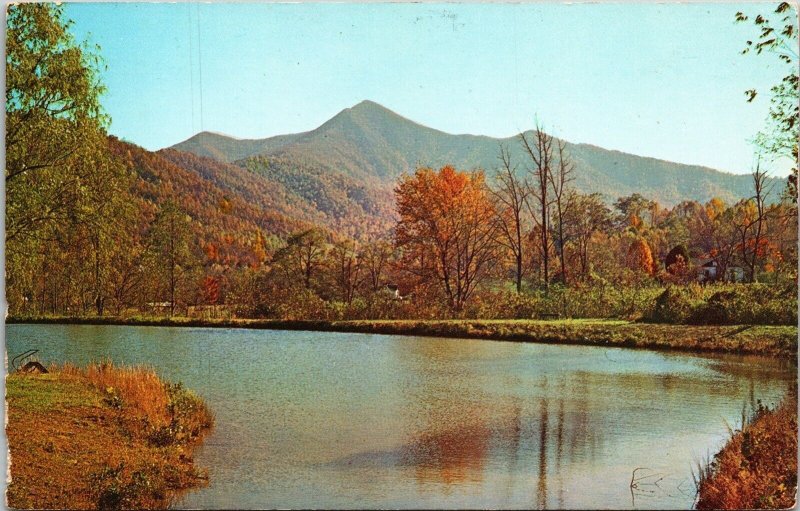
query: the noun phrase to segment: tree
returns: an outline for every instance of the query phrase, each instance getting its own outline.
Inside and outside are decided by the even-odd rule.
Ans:
[[[180,288],[183,283],[192,262],[192,256],[189,245],[190,227],[190,219],[176,203],[170,200],[162,205],[152,227],[150,234],[151,240],[149,244],[152,250],[151,254],[160,282],[166,281],[167,288],[166,292],[169,299],[170,315],[174,315]]]
[[[613,205],[620,213],[618,220],[621,228],[632,227],[638,232],[644,229],[644,225],[645,213],[653,211],[656,206],[655,202],[648,199],[637,193],[628,196],[619,198]],[[651,217],[651,225],[652,223],[652,215]]]
[[[393,251],[390,243],[383,240],[368,242],[363,248],[361,252],[361,260],[364,262],[369,288],[372,292],[377,292],[381,287],[383,283],[384,274],[389,263]]]
[[[105,130],[108,122],[99,101],[104,89],[98,78],[101,61],[95,48],[77,43],[69,33],[70,21],[66,20],[60,5],[28,3],[8,6],[6,39],[6,221],[7,291],[14,300],[33,298],[33,280],[24,274],[29,270],[23,262],[34,254],[53,258],[52,249],[56,239],[64,261],[60,277],[41,280],[42,287],[57,286],[61,291],[42,289],[42,296],[66,293],[59,301],[65,308],[79,302],[83,308],[90,303],[98,314],[104,313],[113,255],[120,245],[114,241],[125,213],[123,194],[129,185],[124,167],[112,158]],[[57,266],[46,264],[50,268],[57,271]]]
[[[219,299],[220,287],[220,283],[219,279],[207,274],[203,279],[201,287],[203,304],[216,305]]]
[[[345,239],[334,244],[330,252],[331,259],[334,264],[335,276],[336,283],[339,289],[341,299],[348,305],[352,303],[356,290],[360,283],[362,267],[362,260],[359,254],[357,245],[353,240]]]
[[[627,266],[632,270],[649,275],[654,273],[655,267],[651,251],[647,241],[643,238],[639,237],[634,240],[629,247],[626,260]]]
[[[758,31],[756,38],[747,41],[742,53],[768,54],[774,56],[785,69],[785,76],[770,89],[770,109],[766,127],[755,138],[762,155],[773,158],[790,158],[793,165],[782,196],[784,207],[773,211],[771,217],[781,224],[779,231],[788,235],[775,241],[781,246],[790,248],[783,251],[789,260],[788,266],[794,271],[796,267],[796,248],[798,185],[798,147],[800,119],[800,75],[798,71],[798,60],[797,43],[798,39],[796,10],[787,2],[781,2],[772,13],[758,14],[751,20],[749,16],[741,12],[736,12],[736,21],[741,23],[751,21]],[[749,250],[748,254],[741,254],[753,280],[754,262],[760,256],[758,240],[747,249],[742,242],[742,251]],[[745,92],[748,102],[753,102],[759,93],[755,88]]]
[[[686,246],[681,244],[674,247],[667,255],[664,262],[666,271],[670,273],[675,273],[677,270],[676,264],[679,264],[679,259],[684,265],[688,265],[689,261],[689,255]]]
[[[68,30],[71,22],[64,19],[62,5],[24,3],[8,6],[6,73],[6,169],[5,176],[7,200],[6,241],[15,241],[33,235],[46,224],[59,221],[81,212],[84,200],[94,189],[87,184],[93,174],[111,172],[101,160],[108,153],[105,137],[106,118],[98,101],[104,89],[98,80],[99,58],[89,47],[76,44]]]
[[[759,260],[764,254],[765,234],[764,230],[767,210],[766,203],[766,197],[769,193],[767,185],[767,173],[762,170],[759,162],[752,174],[754,189],[754,194],[752,198],[742,201],[736,206],[735,227],[739,235],[739,246],[741,259],[748,271],[748,278],[750,282],[755,282]]]
[[[147,256],[150,252],[149,242],[151,238],[146,238],[144,243],[140,243],[132,233],[125,236],[120,236],[117,240],[116,249],[113,253],[110,261],[109,292],[115,310],[115,314],[119,315],[127,305],[131,303],[137,291],[141,290],[146,278],[144,264]]]
[[[586,278],[590,269],[590,257],[589,250],[590,242],[595,233],[609,231],[612,227],[612,217],[610,209],[603,202],[600,194],[596,193],[585,195],[575,193],[571,199],[572,206],[568,214],[569,220],[567,224],[569,232],[569,236],[577,246],[578,257],[580,264],[580,275]]]
[[[796,13],[788,2],[781,2],[771,14],[759,14],[751,20],[759,32],[755,39],[747,41],[742,54],[753,52],[758,55],[765,53],[773,55],[786,67],[786,73],[779,83],[771,88],[770,109],[767,128],[757,136],[757,142],[761,149],[774,156],[791,158],[794,164],[788,186],[795,189],[796,195],[798,150],[798,126],[800,95],[799,86],[797,42],[798,37],[796,25],[797,21]],[[745,92],[748,102],[752,102],[759,92],[755,89],[751,89]],[[736,22],[747,22],[751,19],[742,12],[736,12]]]
[[[562,282],[567,285],[567,266],[565,262],[566,240],[566,224],[565,220],[569,215],[569,210],[574,206],[571,199],[575,196],[568,192],[568,185],[573,179],[574,165],[565,150],[565,144],[560,139],[557,143],[558,163],[553,172],[548,173],[549,180],[553,191],[555,219],[554,225],[557,244],[557,252],[559,256]]]
[[[523,214],[524,208],[530,194],[530,189],[518,176],[516,167],[512,165],[510,153],[507,147],[500,145],[500,159],[503,167],[495,173],[496,187],[490,190],[497,204],[495,211],[498,227],[498,241],[511,252],[515,265],[515,283],[517,293],[521,293],[524,270],[524,247],[525,225]]]
[[[709,253],[718,262],[718,274],[725,275],[734,258],[738,235],[735,225],[736,207],[728,207],[720,198],[712,198],[705,206],[705,210],[708,221],[705,225],[701,236],[707,240],[711,246]]]
[[[521,143],[531,162],[528,172],[531,177],[530,190],[530,198],[526,203],[536,226],[538,235],[538,246],[542,263],[542,273],[545,292],[549,289],[549,256],[551,242],[550,237],[550,210],[552,203],[550,192],[551,176],[553,161],[553,147],[554,137],[544,132],[542,127],[538,124],[531,138],[524,133],[519,134]]]
[[[255,234],[255,239],[253,243],[253,256],[255,260],[253,264],[254,267],[259,267],[266,261],[267,257],[267,252],[266,241],[263,236],[261,231],[259,229]]]
[[[313,228],[294,233],[287,238],[286,246],[277,251],[273,258],[273,264],[282,269],[288,283],[302,282],[305,289],[311,289],[314,279],[324,260],[327,249],[327,236],[319,229]]]
[[[497,227],[494,210],[482,172],[460,172],[450,166],[445,166],[438,171],[428,168],[420,168],[412,175],[405,175],[401,177],[395,191],[398,212],[400,217],[395,230],[395,245],[403,251],[402,268],[426,279],[436,279],[447,298],[451,311],[459,314],[479,283],[486,275],[490,263],[495,260],[496,253],[494,240]]]

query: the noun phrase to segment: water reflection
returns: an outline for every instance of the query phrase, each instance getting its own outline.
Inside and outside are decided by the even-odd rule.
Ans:
[[[186,495],[179,505],[188,508],[358,507],[399,508],[690,508],[691,463],[714,450],[727,437],[725,423],[737,424],[743,405],[759,398],[766,403],[777,402],[796,373],[795,368],[755,357],[695,356],[632,350],[330,333],[158,328],[12,325],[7,328],[10,355],[36,345],[47,359],[82,363],[103,358],[152,365],[166,378],[180,380],[206,398],[217,415],[217,427],[195,458],[210,470],[210,486]],[[640,476],[659,474],[642,480],[635,495],[631,493],[631,472],[641,466]]]
[[[480,482],[488,449],[490,430],[484,425],[479,424],[471,427],[423,436],[403,451],[401,462],[416,467],[415,475],[418,480],[424,482],[436,481],[448,484],[462,483],[466,481]]]
[[[540,412],[539,427],[540,431],[539,438],[539,452],[538,456],[539,464],[537,491],[537,506],[540,510],[546,508],[547,500],[547,452],[548,416],[547,401],[544,399],[540,399]]]

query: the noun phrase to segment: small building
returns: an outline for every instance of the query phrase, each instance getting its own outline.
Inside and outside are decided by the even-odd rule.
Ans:
[[[402,296],[400,294],[399,286],[395,284],[390,283],[385,286],[385,291],[388,296],[393,299],[402,300]]]
[[[743,282],[745,274],[744,269],[739,266],[728,266],[725,270],[724,275],[721,273],[720,266],[717,260],[713,258],[702,261],[698,266],[697,280],[702,283],[719,281],[730,282]]]
[[[717,280],[719,265],[715,259],[711,259],[699,265],[698,270],[698,280],[701,282],[712,282]]]

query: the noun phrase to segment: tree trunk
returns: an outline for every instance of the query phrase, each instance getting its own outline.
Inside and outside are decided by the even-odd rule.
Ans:
[[[567,271],[565,263],[565,246],[563,234],[563,225],[562,214],[563,213],[559,212],[559,230],[560,260],[561,270],[563,283],[566,287],[567,283]]]

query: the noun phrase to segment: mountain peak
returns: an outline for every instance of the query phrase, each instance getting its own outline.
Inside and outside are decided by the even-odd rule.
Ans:
[[[346,129],[366,129],[367,131],[391,129],[400,126],[412,125],[417,126],[417,124],[380,104],[370,100],[364,100],[351,107],[345,108],[313,131],[315,133],[327,132],[331,130]]]
[[[207,137],[222,138],[236,140],[243,140],[238,137],[233,136],[226,133],[208,130],[206,130],[198,133],[190,138],[198,138]]]
[[[375,110],[375,109],[387,111],[392,111],[380,104],[371,100],[366,99],[351,107],[351,110]]]
[[[349,113],[360,115],[366,115],[370,116],[381,115],[388,115],[400,118],[401,115],[378,103],[371,100],[364,100],[341,111],[338,115]]]

